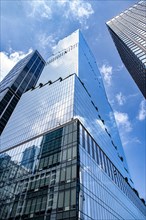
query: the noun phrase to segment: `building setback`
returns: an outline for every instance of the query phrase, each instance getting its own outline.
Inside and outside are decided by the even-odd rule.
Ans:
[[[45,63],[45,62],[41,56],[38,52],[39,51],[34,51],[18,62],[6,76],[2,81],[0,84],[0,134],[1,134],[7,123],[20,98],[25,91],[36,85],[38,79],[44,67]]]
[[[139,2],[120,14],[109,21],[107,23],[108,28],[116,47],[123,62],[143,95],[146,99],[146,3],[145,1],[141,1]]]
[[[0,214],[0,218],[5,220],[9,219],[18,220],[26,219],[41,220],[78,220],[89,219],[93,220],[126,219],[145,219],[146,209],[144,200],[139,198],[138,194],[131,179],[120,139],[112,111],[107,99],[101,76],[96,64],[95,59],[81,33],[78,30],[69,36],[60,41],[57,46],[53,56],[49,58],[38,82],[36,86],[24,93],[1,137],[1,151],[0,162],[1,166],[0,175],[1,180],[0,191],[0,201],[1,207]],[[12,178],[7,175],[5,176],[6,170],[11,170],[11,165],[15,162],[18,168],[19,173]],[[31,153],[33,148],[37,150],[37,154]]]

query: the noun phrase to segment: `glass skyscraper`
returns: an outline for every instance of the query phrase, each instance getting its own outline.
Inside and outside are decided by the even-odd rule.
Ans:
[[[34,51],[18,62],[6,76],[2,81],[0,84],[0,116],[1,114],[0,121],[0,134],[2,133],[14,109],[23,93],[27,90],[36,85],[38,79],[44,67],[45,63],[45,62],[41,56],[38,52],[39,51]]]
[[[107,23],[108,28],[121,58],[126,67],[129,72],[142,93],[145,98],[146,98],[146,3],[145,1],[141,1],[139,2],[120,14],[109,21]]]
[[[112,110],[108,102],[102,80],[93,55],[79,30],[60,41],[57,46],[53,56],[49,58],[36,86],[23,94],[1,137],[0,176],[0,198],[1,208],[0,215],[1,219],[16,219],[59,220],[64,219],[69,220],[74,220],[78,219],[83,220],[135,219],[145,219],[146,212],[145,201],[139,198],[138,194],[131,179],[122,146],[117,129]],[[14,170],[12,177],[8,175],[15,165],[18,168]],[[33,148],[38,150],[34,157]]]

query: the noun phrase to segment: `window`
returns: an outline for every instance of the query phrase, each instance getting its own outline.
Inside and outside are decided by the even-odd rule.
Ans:
[[[98,145],[95,144],[95,149],[97,162],[100,166],[99,152],[99,148]]]
[[[40,211],[41,203],[41,198],[38,198],[36,204],[35,212],[36,212]]]
[[[28,214],[30,209],[31,203],[33,201],[29,200],[26,202],[25,213],[26,214]]]
[[[71,173],[71,166],[69,167],[67,167],[66,172],[66,182],[70,181]]]
[[[31,213],[33,213],[35,209],[36,202],[36,198],[34,198],[31,202],[30,214]]]
[[[45,184],[45,178],[42,178],[40,181],[40,187],[43,187]]]
[[[50,176],[46,177],[45,185],[47,185],[45,186],[49,185],[50,181]]]
[[[87,151],[90,155],[91,154],[90,149],[89,136],[87,133],[87,141],[86,139],[87,145]]]
[[[76,179],[76,165],[73,165],[72,168],[72,180]]]
[[[63,150],[62,156],[62,160],[65,161],[66,159],[67,150]]]
[[[75,208],[76,202],[76,189],[71,189],[71,208]]]
[[[61,176],[60,181],[63,182],[65,181],[65,168],[62,168],[61,171]]]
[[[71,160],[71,152],[72,148],[68,148],[68,151],[67,160]]]
[[[63,208],[63,204],[64,196],[64,192],[59,192],[58,204],[58,208],[61,209]]]
[[[77,147],[75,146],[71,149],[73,150],[72,155],[73,159],[74,158],[77,156]]]
[[[41,211],[45,210],[46,206],[47,198],[46,196],[43,196],[41,204]]]
[[[65,199],[64,204],[65,210],[69,210],[70,200],[70,190],[66,190],[68,191],[65,191],[65,196],[64,201]]]

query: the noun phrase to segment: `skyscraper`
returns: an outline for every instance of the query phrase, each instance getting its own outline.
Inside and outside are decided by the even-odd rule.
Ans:
[[[120,139],[112,111],[107,99],[101,77],[93,55],[83,37],[79,30],[59,42],[53,56],[49,58],[38,82],[35,87],[24,93],[1,137],[1,153],[9,155],[13,161],[17,162],[22,170],[21,163],[24,152],[32,146],[38,146],[39,152],[34,162],[35,167],[34,172],[30,171],[24,175],[20,173],[19,178],[13,178],[10,184],[9,179],[1,188],[2,196],[3,200],[1,201],[2,207],[0,214],[1,219],[49,219],[53,220],[66,219],[66,220],[87,219],[97,220],[98,219],[144,219],[146,209],[143,200],[140,199],[131,179]],[[11,185],[15,186],[11,192],[14,196],[9,198],[5,192]],[[8,166],[2,167],[2,173],[4,173]]]
[[[141,1],[139,2],[120,14],[109,21],[107,23],[108,28],[121,58],[126,67],[129,72],[142,93],[145,98],[146,98],[146,3],[145,1]]]
[[[36,85],[38,79],[44,67],[45,63],[45,62],[41,56],[38,52],[39,51],[34,51],[24,58],[18,62],[6,76],[2,81],[0,84],[0,116],[1,114],[0,121],[0,134],[2,133],[11,115],[21,96],[25,91]]]

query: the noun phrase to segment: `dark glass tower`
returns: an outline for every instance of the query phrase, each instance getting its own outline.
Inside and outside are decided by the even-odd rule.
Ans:
[[[0,219],[11,220],[23,220],[27,219],[40,220],[104,220],[123,219],[127,220],[136,219],[145,219],[146,209],[143,200],[140,199],[131,179],[120,139],[118,133],[112,111],[107,99],[101,77],[96,65],[94,57],[80,32],[77,31],[59,42],[53,57],[49,58],[38,82],[36,86],[23,94],[12,116],[1,137],[0,176],[0,202],[1,206],[0,215]],[[32,149],[37,147],[38,151],[35,155]],[[9,177],[10,169],[13,176]],[[33,169],[29,167],[33,164]]]
[[[45,62],[41,56],[38,52],[39,51],[35,51],[29,54],[29,55],[18,62],[2,81],[0,84],[0,116],[1,114],[0,123],[0,134],[2,133],[14,109],[23,93],[27,90],[36,85],[38,79],[44,67],[45,63]]]
[[[146,3],[145,1],[141,1],[136,4],[120,14],[109,21],[107,23],[108,28],[121,58],[126,67],[129,72],[142,93],[145,98],[146,98]]]

